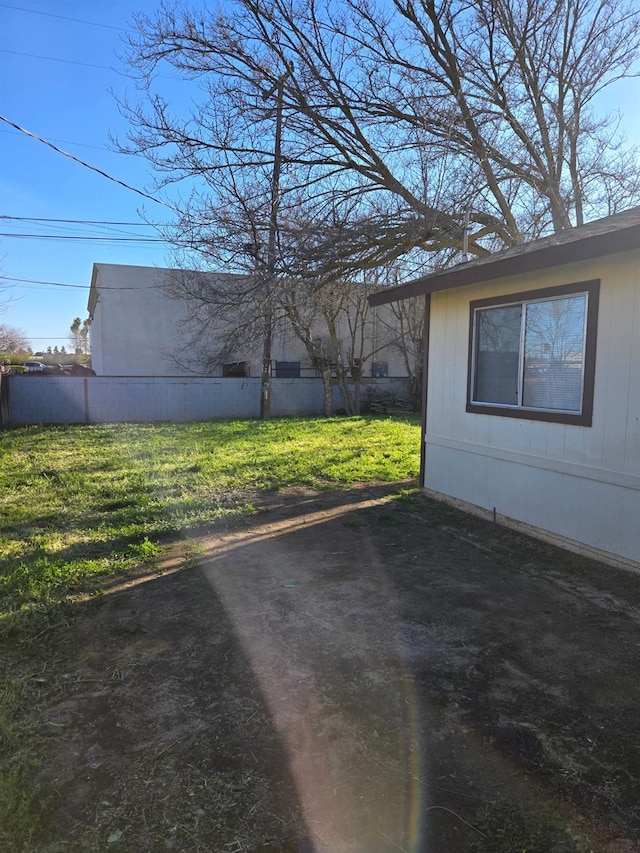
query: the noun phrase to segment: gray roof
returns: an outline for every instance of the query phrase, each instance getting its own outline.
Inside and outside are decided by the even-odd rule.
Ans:
[[[454,266],[372,295],[369,300],[372,305],[378,305],[438,291],[482,282],[621,252],[640,249],[640,206],[635,208],[533,241],[515,246],[500,252]]]

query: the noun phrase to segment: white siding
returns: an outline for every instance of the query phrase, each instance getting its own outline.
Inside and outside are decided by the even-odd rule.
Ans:
[[[510,518],[602,551],[640,563],[640,254],[627,254],[434,294],[432,300],[427,415],[425,487]],[[601,282],[592,427],[583,427],[465,412],[469,347],[469,301],[598,278]]]

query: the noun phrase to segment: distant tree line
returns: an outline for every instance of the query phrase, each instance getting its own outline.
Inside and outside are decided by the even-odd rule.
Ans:
[[[75,318],[70,328],[70,341],[71,347],[68,351],[65,346],[49,345],[45,350],[35,351],[24,331],[6,324],[0,324],[0,362],[7,365],[20,365],[31,357],[41,358],[43,364],[56,365],[67,363],[87,364],[90,360],[90,352],[88,342],[88,333],[89,321]]]

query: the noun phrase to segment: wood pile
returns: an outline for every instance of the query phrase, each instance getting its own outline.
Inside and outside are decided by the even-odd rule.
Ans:
[[[409,398],[403,397],[392,391],[385,392],[368,387],[362,406],[362,411],[374,414],[406,414],[413,411],[413,401]]]

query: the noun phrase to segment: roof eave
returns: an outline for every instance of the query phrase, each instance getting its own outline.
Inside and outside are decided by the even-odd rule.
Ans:
[[[372,306],[385,304],[435,292],[507,277],[633,250],[640,248],[640,225],[636,225],[595,235],[587,235],[571,241],[563,241],[538,248],[524,249],[520,253],[503,257],[496,255],[494,260],[483,262],[471,262],[418,279],[388,290],[379,291],[368,298]]]

